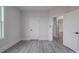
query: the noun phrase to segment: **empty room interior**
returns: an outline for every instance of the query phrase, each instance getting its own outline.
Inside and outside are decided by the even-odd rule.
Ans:
[[[0,6],[0,53],[79,53],[79,6]]]

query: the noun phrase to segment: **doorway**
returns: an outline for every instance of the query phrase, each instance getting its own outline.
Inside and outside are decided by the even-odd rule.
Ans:
[[[61,19],[58,19],[58,40],[61,41],[59,42],[63,44],[63,18],[59,18]]]
[[[58,42],[62,44],[63,44],[63,16],[58,16],[60,17],[53,17],[53,39]]]

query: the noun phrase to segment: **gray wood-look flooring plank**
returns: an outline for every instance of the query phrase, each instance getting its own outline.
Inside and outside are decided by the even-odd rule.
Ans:
[[[69,49],[68,48],[63,46],[63,45],[58,43],[55,41],[41,40],[25,40],[23,41],[22,41],[18,43],[12,47],[8,49],[5,51],[3,52],[6,53],[73,53],[73,51]]]

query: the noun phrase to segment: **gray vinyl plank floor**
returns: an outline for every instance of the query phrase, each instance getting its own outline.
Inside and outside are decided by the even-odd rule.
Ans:
[[[3,52],[4,53],[73,53],[75,52],[70,49],[66,47],[61,44],[60,44],[55,41],[41,40],[23,40],[25,41],[21,41],[10,48]]]

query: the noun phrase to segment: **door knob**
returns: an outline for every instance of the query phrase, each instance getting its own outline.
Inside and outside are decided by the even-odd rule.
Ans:
[[[32,31],[32,29],[29,30]]]
[[[79,34],[79,32],[75,32],[75,34]]]

